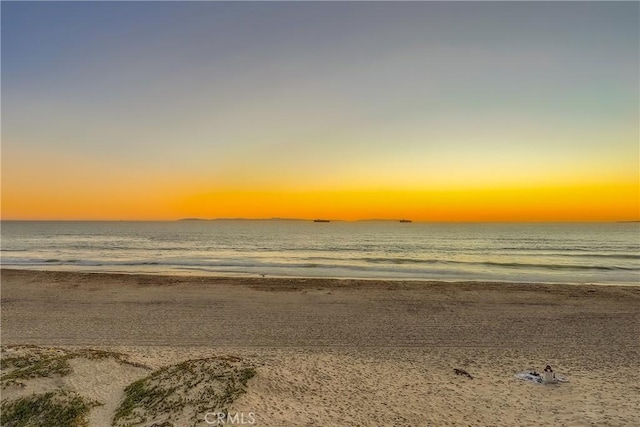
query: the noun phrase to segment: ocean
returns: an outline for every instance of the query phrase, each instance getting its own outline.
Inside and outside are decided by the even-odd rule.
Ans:
[[[640,223],[403,223],[391,221],[330,222],[324,223],[296,220],[216,220],[161,222],[3,221],[1,225],[1,265],[8,268],[68,271],[202,275],[387,279],[619,284],[640,285]]]

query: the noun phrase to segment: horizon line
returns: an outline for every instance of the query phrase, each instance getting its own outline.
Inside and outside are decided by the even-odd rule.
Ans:
[[[599,220],[508,220],[415,220],[408,218],[393,218],[389,219],[381,218],[345,219],[321,218],[292,218],[274,217],[254,218],[236,217],[232,218],[226,217],[218,218],[189,218],[167,219],[4,219],[0,218],[0,222],[201,222],[224,221],[299,221],[312,222],[318,219],[334,222],[393,222],[408,221],[412,223],[639,223],[640,219]]]

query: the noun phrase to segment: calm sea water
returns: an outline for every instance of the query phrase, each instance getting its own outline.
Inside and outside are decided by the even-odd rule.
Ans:
[[[455,224],[372,222],[248,221],[118,222],[35,222],[3,221],[1,231],[1,262],[4,267],[29,269],[173,274],[363,278],[562,282],[567,283],[640,284],[640,223],[559,224]]]

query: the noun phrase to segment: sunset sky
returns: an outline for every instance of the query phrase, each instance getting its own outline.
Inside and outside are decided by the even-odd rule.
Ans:
[[[84,219],[161,220],[185,217],[396,218],[430,221],[603,221],[640,219],[639,66],[639,2],[484,3],[188,2],[2,2],[2,219]]]

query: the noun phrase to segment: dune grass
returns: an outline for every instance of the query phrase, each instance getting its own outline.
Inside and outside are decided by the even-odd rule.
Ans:
[[[67,356],[48,356],[26,355],[15,357],[5,358],[1,359],[2,371],[9,370],[9,372],[3,372],[0,378],[0,382],[5,386],[14,383],[18,383],[22,380],[47,377],[68,375],[71,371]]]
[[[124,391],[124,397],[111,420],[114,427],[149,425],[171,427],[203,424],[206,412],[226,412],[237,397],[246,391],[247,383],[257,372],[254,367],[233,356],[222,356],[209,358],[190,360],[158,369],[147,376],[130,384]],[[75,427],[88,425],[87,417],[92,407],[102,403],[92,401],[64,388],[57,387],[52,390],[1,402],[2,416],[0,423],[3,427],[31,427],[36,426]],[[122,354],[108,351],[88,349],[82,350],[70,350],[32,347],[16,348],[11,352],[3,351],[0,362],[2,387],[24,386],[34,379],[61,377],[71,374],[72,366],[69,361],[76,358],[95,359],[113,358],[120,363],[149,369],[143,365],[131,362]]]
[[[2,401],[1,405],[0,424],[4,427],[33,427],[37,426],[60,427],[83,427],[88,425],[87,415],[92,407],[100,404],[89,400],[67,391],[57,390],[50,392],[28,396],[9,401]]]
[[[54,352],[47,352],[41,349],[36,349],[25,354],[15,356],[3,357],[0,360],[0,369],[2,373],[0,376],[0,385],[5,386],[13,384],[21,384],[23,381],[36,378],[46,378],[56,376],[65,376],[71,373],[71,368],[68,361],[75,358],[98,359],[112,358],[121,363],[146,368],[146,366],[128,361],[125,356],[119,353],[115,352],[91,349],[86,349],[75,351],[64,352],[60,351]]]
[[[208,358],[187,361],[159,369],[148,376],[129,385],[125,390],[125,396],[112,419],[115,427],[136,426],[153,421],[157,425],[177,425],[187,419],[191,426],[203,420],[205,412],[226,411],[230,404],[246,390],[247,381],[256,374],[255,368],[236,361],[220,358]]]

